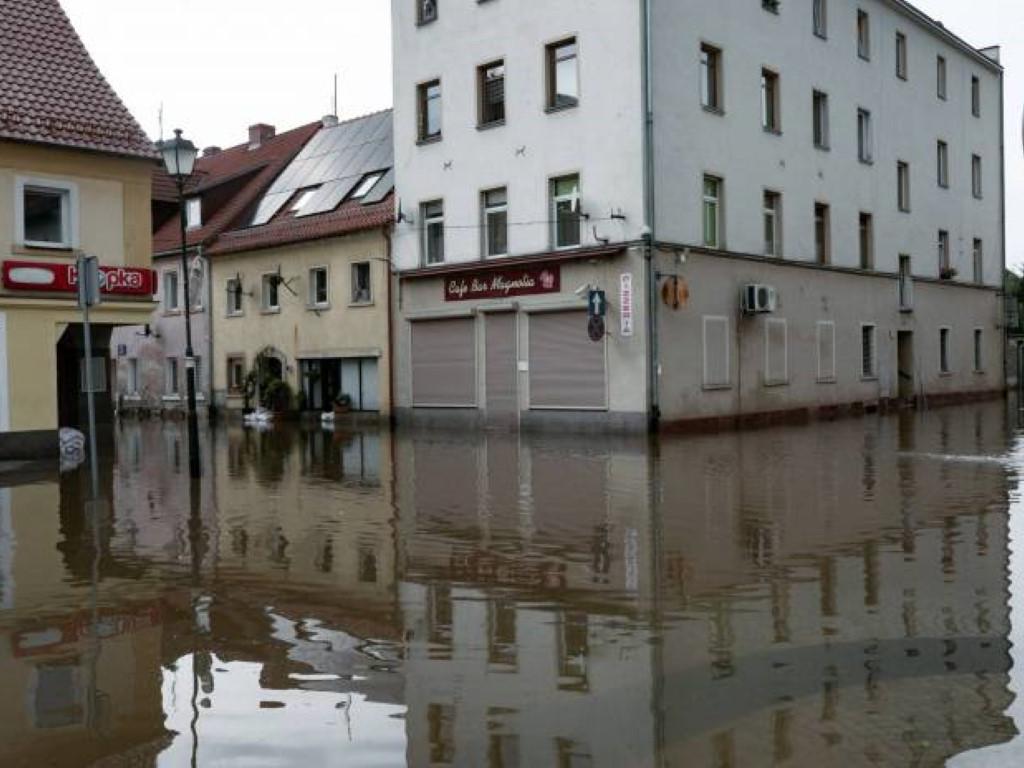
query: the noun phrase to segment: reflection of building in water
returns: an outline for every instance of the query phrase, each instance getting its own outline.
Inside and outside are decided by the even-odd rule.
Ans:
[[[672,764],[719,766],[754,764],[826,765],[939,763],[956,752],[1008,739],[1014,725],[1008,717],[1007,472],[997,461],[983,458],[1004,451],[999,407],[663,442],[658,460],[600,439],[581,451],[544,437],[487,435],[469,443],[430,435],[397,442],[402,578],[400,592],[408,646],[405,670],[411,764],[506,765],[651,765],[660,753]],[[656,493],[646,493],[648,476],[656,482]]]

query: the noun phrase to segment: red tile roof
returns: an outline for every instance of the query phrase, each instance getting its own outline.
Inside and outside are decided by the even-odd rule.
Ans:
[[[150,159],[157,158],[152,143],[99,71],[57,0],[0,0],[0,138],[76,148]]]
[[[209,217],[204,209],[204,224],[186,234],[188,246],[211,246],[224,231],[245,223],[245,217],[259,198],[320,127],[320,122],[314,122],[286,132],[264,142],[259,148],[250,149],[248,142],[197,160],[195,171],[186,186],[186,194],[207,193],[234,182],[235,187],[226,201]],[[180,248],[180,224],[176,215],[163,224],[153,235],[153,253],[157,255],[175,251]],[[154,199],[169,202],[178,200],[175,182],[161,170],[155,173],[152,187]]]
[[[208,252],[211,256],[216,255],[263,249],[332,237],[388,226],[394,221],[394,195],[389,195],[382,202],[364,206],[360,200],[346,202],[332,212],[305,217],[277,219],[265,225],[235,230],[222,234]]]

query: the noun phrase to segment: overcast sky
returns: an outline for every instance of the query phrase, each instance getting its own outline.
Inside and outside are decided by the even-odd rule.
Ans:
[[[247,125],[267,121],[282,130],[309,122],[331,111],[334,74],[339,74],[339,114],[345,118],[392,105],[390,51],[390,0],[291,0],[283,5],[246,0],[60,0],[104,74],[153,138],[159,137],[159,113],[162,104],[165,133],[178,126],[200,146],[228,146],[245,141]],[[1022,148],[1022,110],[1024,106],[1024,0],[916,0],[916,6],[977,47],[1002,44],[1006,79],[1006,120],[1008,264],[1024,266],[1024,152]],[[181,33],[176,33],[176,19],[185,23]]]

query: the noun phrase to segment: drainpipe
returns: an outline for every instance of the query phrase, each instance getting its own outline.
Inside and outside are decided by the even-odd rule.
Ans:
[[[208,417],[211,422],[216,418],[216,408],[213,397],[214,365],[214,345],[212,315],[213,298],[212,283],[212,264],[209,259],[204,253],[204,246],[200,243],[197,256],[203,269],[202,275],[205,282],[205,293],[204,308],[206,328],[206,346],[207,364],[206,369],[207,379],[206,392]]]
[[[393,428],[396,422],[395,407],[395,348],[393,327],[392,284],[394,277],[392,259],[393,242],[390,225],[386,225],[381,229],[385,241],[386,279],[387,288],[386,303],[387,314],[388,386],[389,412],[388,418],[389,426]]]
[[[653,88],[651,30],[651,0],[641,0],[641,57],[643,136],[642,140],[644,217],[643,240],[646,280],[648,290],[646,319],[647,323],[648,390],[647,394],[649,430],[656,433],[660,422],[659,359],[658,316],[658,286],[656,266],[654,259],[655,225],[655,192]]]

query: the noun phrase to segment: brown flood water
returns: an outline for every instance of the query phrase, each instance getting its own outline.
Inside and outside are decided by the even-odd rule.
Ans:
[[[87,470],[0,489],[0,762],[1,766],[531,766],[928,766],[1015,739],[1010,528],[1018,506],[1017,479],[1022,458],[1013,406],[993,403],[922,413],[660,441],[483,434],[220,430],[203,434],[206,477],[190,489],[184,429],[178,423],[124,423],[118,427],[115,456],[100,471],[104,503],[86,504]]]

